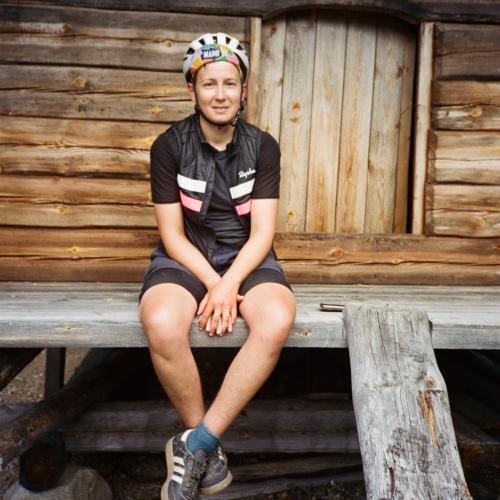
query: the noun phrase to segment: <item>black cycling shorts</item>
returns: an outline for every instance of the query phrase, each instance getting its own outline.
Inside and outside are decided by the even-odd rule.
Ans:
[[[139,303],[145,291],[156,285],[166,283],[172,283],[180,285],[191,293],[199,305],[207,291],[202,282],[188,269],[172,259],[159,250],[155,250],[152,255],[152,261],[145,273],[143,286],[139,295]],[[240,295],[245,295],[250,289],[259,284],[269,282],[281,284],[292,290],[290,285],[281,267],[277,261],[272,249],[261,264],[255,268],[242,283],[239,289]],[[229,268],[240,250],[220,244],[214,252],[211,263],[215,270],[222,276]]]

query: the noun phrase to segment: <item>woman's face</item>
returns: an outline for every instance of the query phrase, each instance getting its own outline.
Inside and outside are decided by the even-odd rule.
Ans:
[[[188,88],[192,100],[198,104],[203,114],[210,120],[215,123],[225,124],[234,118],[240,106],[240,102],[244,98],[246,87],[242,85],[239,70],[231,63],[224,61],[218,61],[204,65],[197,73],[195,87],[188,83]]]

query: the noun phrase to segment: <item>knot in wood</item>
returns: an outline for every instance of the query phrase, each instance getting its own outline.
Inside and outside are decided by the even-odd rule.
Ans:
[[[343,252],[342,248],[336,247],[330,251],[330,255],[334,257],[339,258],[343,256],[344,254],[344,250]]]
[[[293,121],[295,121],[299,119],[301,115],[301,106],[299,102],[296,101],[292,103],[291,108],[291,114],[290,119]]]
[[[239,431],[239,436],[243,438],[249,438],[250,436],[250,432],[246,430],[243,430]]]
[[[64,35],[68,33],[71,29],[70,25],[66,23],[63,23],[59,29],[59,33],[60,35]]]
[[[61,214],[61,215],[66,213],[67,211],[66,207],[62,205],[58,205],[56,209],[59,214]]]
[[[480,106],[476,106],[469,111],[469,116],[473,118],[476,118],[481,116],[482,114],[482,109]]]
[[[83,78],[77,78],[73,80],[73,85],[79,89],[85,89],[87,86],[87,80]]]
[[[473,219],[473,222],[474,226],[479,227],[485,226],[486,222],[483,217],[478,216]]]
[[[172,41],[170,40],[165,40],[164,42],[164,46],[168,48],[170,48],[174,45]]]

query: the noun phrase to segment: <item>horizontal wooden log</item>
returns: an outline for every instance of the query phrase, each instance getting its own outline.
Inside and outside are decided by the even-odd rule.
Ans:
[[[439,210],[430,210],[426,211],[426,234],[440,236],[461,236],[471,238],[479,238],[500,237],[500,212],[471,211],[458,211],[441,209]]]
[[[95,177],[119,177],[149,179],[149,168],[150,156],[148,150],[128,150],[124,149],[69,147],[62,145],[58,146],[54,145],[43,146],[25,145],[0,145],[0,174],[23,174]]]
[[[500,106],[469,104],[471,105],[451,106],[440,106],[432,108],[432,121],[431,119],[432,128],[436,130],[496,130],[500,129]]]
[[[175,101],[168,99],[119,96],[115,94],[100,94],[90,93],[73,95],[59,92],[53,92],[0,90],[0,115],[26,117],[30,116],[35,117],[39,116],[70,119],[121,120],[164,123],[179,120],[193,112],[193,104],[189,101]]]
[[[170,40],[189,42],[200,34],[199,24],[203,23],[205,32],[218,32],[222,26],[241,41],[249,40],[249,21],[243,17],[224,16],[205,16],[201,13],[197,14],[174,14],[170,12],[143,12],[134,9],[134,12],[121,11],[117,13],[111,10],[93,10],[78,8],[73,3],[71,8],[56,8],[43,5],[5,5],[0,7],[0,32],[34,34],[57,35],[63,38],[72,36],[109,37],[125,39]]]
[[[41,348],[21,349],[14,348],[12,349],[0,349],[0,391],[12,380],[13,380],[18,373],[23,369],[41,352]]]
[[[432,106],[439,106],[480,105],[491,106],[500,106],[500,81],[455,80],[439,80],[432,83]]]
[[[499,240],[495,239],[488,242],[469,240],[461,238],[443,238],[406,234],[388,234],[366,235],[329,233],[277,233],[274,242],[274,247],[280,260],[310,260],[327,261],[340,264],[391,264],[395,266],[406,263],[449,263],[500,264],[500,257],[498,253]]]
[[[76,378],[62,389],[50,397],[38,403],[29,411],[3,427],[0,431],[0,467],[2,468],[14,458],[28,449],[36,440],[53,431],[63,423],[73,418],[94,403],[108,396],[114,387],[136,371],[140,367],[140,363],[131,362],[132,351],[116,351],[110,359]]]
[[[500,161],[500,151],[498,147],[500,139],[500,131],[485,132],[471,131],[438,131],[429,133],[429,148],[428,155],[429,159],[472,161],[483,160],[493,160]]]
[[[279,0],[271,3],[265,0],[256,0],[251,3],[241,0],[236,0],[228,4],[220,0],[213,0],[209,3],[199,0],[187,2],[179,0],[142,0],[140,6],[141,10],[154,11],[189,12],[218,15],[222,12],[232,15],[272,17],[281,13],[292,10],[323,7],[351,9],[388,14],[408,20],[415,23],[428,20],[433,20],[475,22],[495,22],[500,21],[500,13],[494,1],[478,3],[473,0],[454,0],[443,2],[436,0],[401,0],[397,4],[382,2],[375,0],[313,0],[306,2],[299,0]],[[137,10],[137,5],[132,2],[125,2],[118,0],[49,0],[49,4],[89,7],[103,9]],[[17,3],[30,3],[25,0],[21,0]]]
[[[494,80],[500,78],[500,67],[497,63],[500,55],[500,26],[493,24],[476,25],[470,24],[442,24],[438,23],[435,27],[434,60],[434,79],[438,80],[445,79],[489,79]]]
[[[355,412],[367,494],[367,498],[414,498],[419,497],[470,498],[461,464],[452,423],[446,386],[434,356],[428,319],[425,313],[408,310],[398,310],[394,306],[378,307],[350,304],[344,310],[344,325],[348,342],[353,392],[353,404]]]
[[[122,148],[128,149],[149,150],[156,137],[165,130],[169,128],[169,124],[135,122],[88,120],[24,117],[10,117],[4,116],[0,121],[0,143],[18,145],[42,145],[56,147],[74,146],[87,147]]]
[[[101,283],[13,283],[1,282],[0,287],[0,347],[146,347],[147,341],[137,315],[137,301],[140,285]],[[426,311],[433,326],[433,348],[472,349],[500,349],[500,313],[498,309],[500,288],[493,286],[472,287],[442,286],[345,286],[293,285],[297,306],[297,316],[286,345],[290,347],[346,347],[341,312],[324,312],[319,309],[320,302],[345,304],[351,301],[379,304],[391,303],[414,310]],[[243,343],[248,332],[243,320],[238,319],[233,333],[217,339],[205,335],[193,324],[190,340],[193,347],[237,347]],[[26,310],[32,311],[28,317]]]
[[[89,93],[114,93],[121,97],[127,96],[148,98],[153,97],[174,100],[189,100],[184,76],[179,72],[129,70],[117,68],[95,68],[83,66],[33,65],[8,64],[3,66],[0,75],[0,89],[39,91],[72,92],[79,95]]]
[[[73,205],[62,203],[42,203],[38,204],[27,202],[10,202],[0,203],[0,224],[8,226],[22,226],[33,227],[41,225],[45,227],[64,227],[72,229],[86,227],[124,227],[128,228],[127,232],[134,232],[136,228],[145,228],[156,229],[156,222],[153,207],[149,206],[124,205],[114,204],[83,204]]]
[[[456,160],[452,159],[448,160],[444,159],[429,160],[428,165],[428,181],[432,183],[450,183],[500,185],[500,159],[484,160]]]
[[[150,183],[146,180],[118,179],[98,179],[84,178],[28,176],[3,175],[0,187],[0,200],[4,202],[55,203],[71,204],[90,203],[112,203],[147,206],[151,204]]]
[[[441,209],[469,211],[479,211],[496,212],[500,211],[500,186],[467,185],[449,184],[426,184],[426,209]]]

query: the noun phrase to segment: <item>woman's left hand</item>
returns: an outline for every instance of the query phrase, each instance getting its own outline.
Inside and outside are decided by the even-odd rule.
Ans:
[[[223,276],[214,286],[210,288],[201,302],[197,312],[200,316],[199,321],[199,330],[205,329],[208,334],[212,336],[216,333],[223,336],[227,331],[232,332],[232,327],[237,315],[237,304],[242,301],[244,297],[238,294],[238,290],[239,286],[237,282]]]

